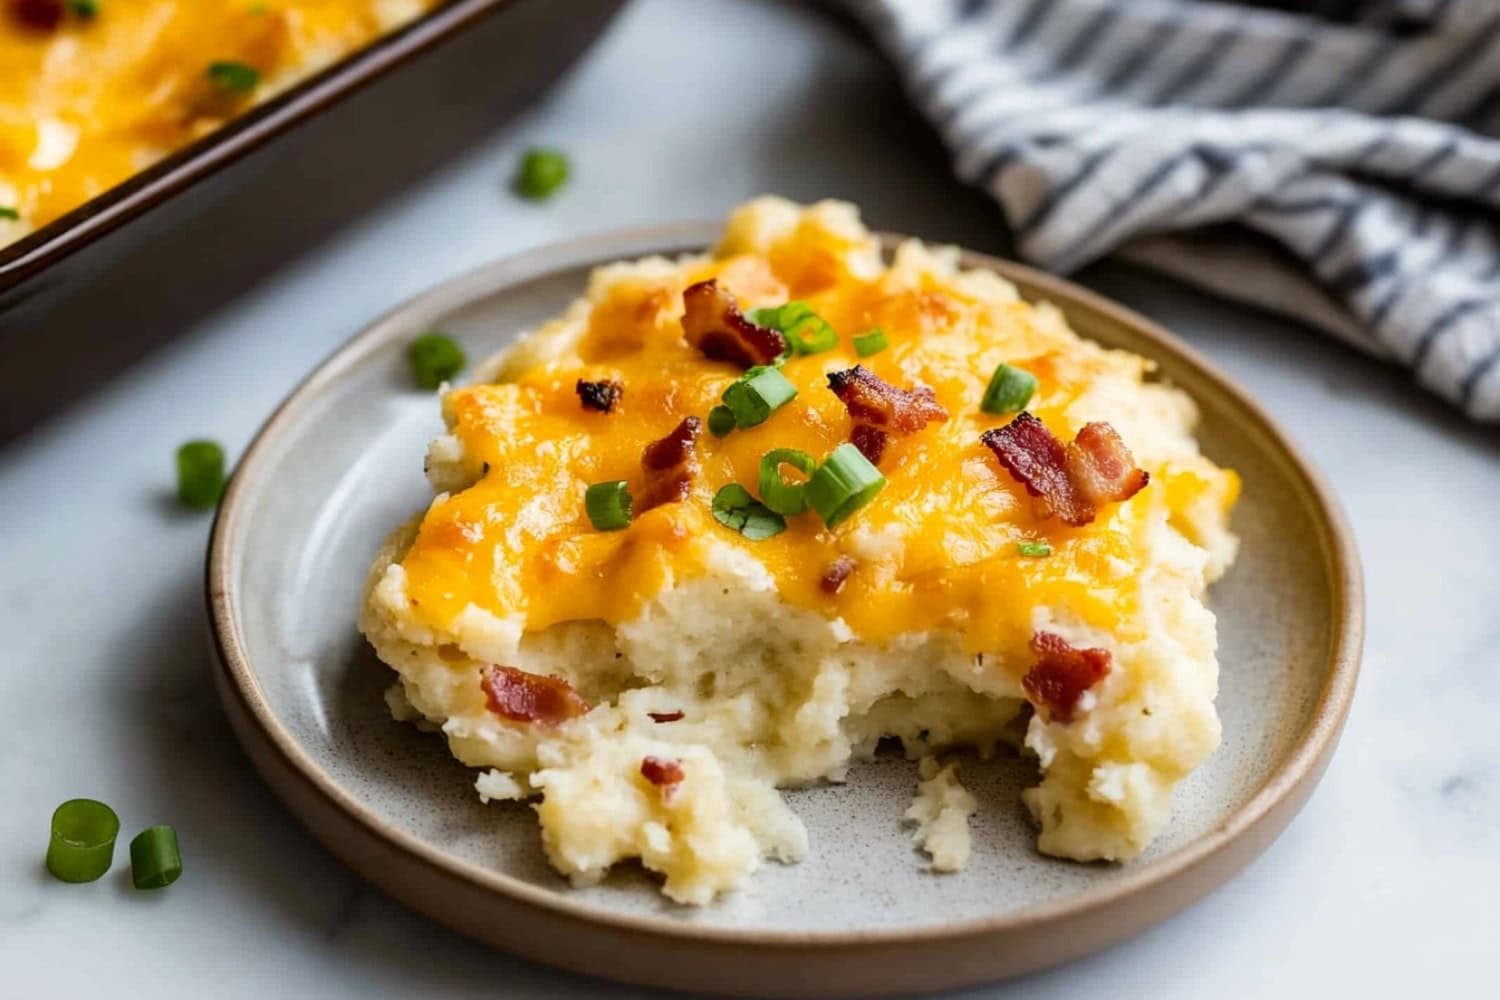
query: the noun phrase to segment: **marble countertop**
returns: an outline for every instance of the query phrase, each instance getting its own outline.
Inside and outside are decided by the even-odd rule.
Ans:
[[[638,0],[574,74],[527,115],[491,135],[393,204],[284,267],[86,399],[0,451],[0,773],[0,962],[7,996],[361,996],[643,996],[552,971],[476,946],[367,887],[307,836],[259,780],[231,737],[210,685],[200,590],[208,518],[179,512],[172,501],[172,450],[188,436],[214,436],[235,454],[296,380],[347,336],[404,298],[478,264],[541,243],[620,226],[711,217],[756,192],[857,200],[873,225],[1003,253],[996,208],[952,181],[942,153],[904,105],[892,74],[852,36],[811,10],[767,0]],[[1367,566],[1369,633],[1362,680],[1341,749],[1307,808],[1254,866],[1198,906],[1129,943],[1076,964],[969,996],[1259,997],[1269,995],[1478,996],[1500,926],[1494,901],[1500,880],[1500,434],[1468,424],[1390,370],[1286,322],[1212,300],[1121,265],[1101,265],[1081,277],[1187,337],[1270,405],[1329,477],[1349,511]],[[164,894],[134,893],[124,864],[94,886],[61,886],[42,870],[48,816],[58,801],[81,794],[111,801],[129,832],[164,821],[182,832],[188,874]],[[518,151],[541,141],[570,151],[578,171],[569,189],[545,207],[516,202],[504,188]]]

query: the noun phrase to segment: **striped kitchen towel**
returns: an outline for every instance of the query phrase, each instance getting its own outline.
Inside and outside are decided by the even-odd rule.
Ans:
[[[1214,0],[843,0],[900,67],[912,96],[950,145],[960,177],[992,194],[1002,208],[1021,257],[1065,273],[1113,251],[1229,296],[1298,316],[1372,354],[1410,366],[1420,382],[1481,420],[1500,421],[1500,0],[1326,0],[1297,4],[1300,14]]]

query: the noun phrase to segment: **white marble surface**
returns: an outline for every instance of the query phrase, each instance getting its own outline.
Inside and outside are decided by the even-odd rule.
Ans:
[[[179,513],[170,501],[171,451],[188,435],[216,436],[235,452],[306,369],[372,317],[426,286],[489,259],[547,241],[623,225],[709,216],[758,191],[858,199],[874,224],[993,249],[999,245],[991,207],[958,187],[900,102],[888,72],[852,38],[812,13],[763,0],[640,0],[575,75],[538,107],[393,205],[284,269],[38,432],[0,449],[0,792],[0,994],[7,996],[472,996],[640,995],[489,953],[364,886],[304,833],[257,779],[229,734],[210,687],[199,592],[207,518]],[[1363,679],[1342,747],[1311,804],[1257,864],[1199,906],[1128,944],[1062,969],[971,995],[1204,997],[1486,995],[1500,923],[1500,504],[1500,434],[1468,426],[1394,373],[1292,327],[1114,266],[1083,276],[1193,340],[1275,408],[1332,480],[1350,512],[1367,563],[1370,627]],[[51,808],[78,794],[110,800],[129,831],[162,821],[180,828],[188,873],[162,894],[135,894],[122,863],[101,883],[79,887],[51,882],[41,864]],[[541,140],[569,149],[579,172],[570,189],[545,208],[511,201],[503,186],[518,150]]]

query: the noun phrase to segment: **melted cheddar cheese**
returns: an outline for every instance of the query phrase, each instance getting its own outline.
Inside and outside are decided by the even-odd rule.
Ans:
[[[511,381],[455,389],[445,401],[474,485],[433,505],[404,561],[409,592],[422,620],[441,629],[471,604],[501,617],[520,614],[533,630],[572,620],[627,621],[671,581],[702,572],[710,543],[739,546],[769,569],[783,599],[844,622],[871,643],[941,627],[961,631],[968,651],[1003,650],[1024,657],[1036,606],[1066,606],[1091,626],[1130,633],[1140,620],[1131,566],[1138,558],[1142,528],[1156,506],[1178,517],[1208,489],[1229,505],[1238,491],[1232,472],[1155,463],[1156,485],[1081,529],[1038,517],[1024,487],[1000,470],[979,435],[1011,418],[981,413],[978,404],[990,374],[1002,361],[1031,371],[1040,383],[1028,409],[1061,434],[1076,431],[1075,404],[1102,377],[1121,377],[1122,355],[1079,347],[1024,301],[995,302],[934,281],[892,286],[883,272],[860,274],[851,268],[850,246],[834,233],[811,223],[768,255],[730,252],[687,267],[660,281],[620,282],[594,307],[583,334],[566,358],[528,370]],[[706,358],[683,341],[682,289],[715,277],[747,305],[803,300],[842,333],[836,349],[789,360],[781,370],[799,391],[796,399],[756,427],[697,441],[702,470],[689,502],[656,507],[619,532],[596,532],[584,514],[583,493],[592,482],[623,480],[642,493],[641,452],[688,414],[706,415],[741,370]],[[793,448],[820,459],[849,437],[847,409],[828,388],[827,374],[859,363],[896,386],[930,385],[950,419],[891,442],[879,463],[888,485],[847,523],[829,531],[812,512],[789,519],[786,532],[753,542],[715,523],[709,505],[718,488],[736,482],[757,493],[759,459],[772,449]],[[574,387],[579,380],[617,379],[626,389],[611,414],[582,408]],[[868,359],[856,357],[851,336],[875,327],[886,330],[892,346]],[[827,568],[846,555],[857,567],[836,595],[819,587]],[[1050,542],[1054,554],[1041,560],[1020,555],[1018,542]],[[1137,377],[1139,361],[1123,361],[1124,376]]]
[[[1235,556],[1227,521],[1240,481],[1201,455],[1191,432],[1196,410],[1183,392],[1153,380],[1149,361],[1080,339],[1055,308],[1026,302],[994,273],[961,270],[956,252],[905,243],[888,263],[850,205],[797,206],[769,197],[737,209],[714,252],[674,261],[656,258],[598,269],[584,298],[441,397],[446,431],[430,444],[426,468],[436,494],[428,508],[391,537],[373,565],[360,627],[401,681],[387,696],[396,715],[438,725],[460,761],[486,770],[476,785],[486,800],[535,798],[548,859],[580,886],[599,880],[615,862],[634,857],[664,876],[667,895],[694,904],[741,885],[763,856],[795,861],[808,837],[777,788],[841,778],[884,737],[897,737],[912,756],[1025,741],[1043,778],[1023,795],[1040,827],[1040,849],[1068,858],[1125,860],[1139,854],[1167,820],[1172,788],[1217,745],[1215,627],[1202,595]],[[589,484],[622,480],[643,496],[642,452],[688,416],[706,417],[741,370],[691,348],[683,332],[683,290],[711,277],[747,311],[800,299],[839,332],[833,349],[789,358],[780,369],[798,393],[760,425],[716,437],[704,429],[694,448],[699,467],[687,498],[638,513],[623,530],[596,531],[584,508]],[[813,511],[787,518],[784,532],[752,540],[715,519],[712,498],[729,483],[758,494],[761,457],[775,449],[797,449],[820,461],[849,438],[853,422],[827,376],[859,364],[898,388],[930,387],[948,418],[889,440],[878,463],[887,484],[864,506],[830,530]],[[987,380],[1002,362],[1031,372],[1039,385],[1027,409],[1064,441],[1090,421],[1109,421],[1152,477],[1144,489],[1078,528],[1045,516],[979,439],[1013,418],[980,411]],[[969,797],[949,762],[926,761],[911,818],[937,869],[958,868],[968,856]],[[1066,712],[1032,707],[1026,679],[1047,642],[1109,664]],[[528,675],[574,690],[557,718],[526,714]],[[607,414],[581,404],[577,382],[615,380],[624,392]],[[887,348],[860,359],[852,338],[877,326],[887,334]],[[834,564],[854,566],[834,593],[822,581]],[[1050,555],[1023,555],[1024,542],[1046,542]]]
[[[97,13],[86,17],[61,0],[0,0],[0,208],[13,210],[18,219],[0,219],[0,244],[24,235],[93,198],[176,149],[209,132],[249,106],[285,88],[436,5],[439,0],[98,0]],[[212,82],[208,69],[215,62],[240,63],[257,71],[258,84],[242,92]],[[26,8],[38,3],[44,8],[53,3],[64,12],[55,27],[40,26]]]

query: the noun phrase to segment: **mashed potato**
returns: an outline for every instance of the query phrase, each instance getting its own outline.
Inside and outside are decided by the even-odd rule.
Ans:
[[[737,209],[713,253],[679,260],[656,258],[599,268],[582,300],[489,363],[477,384],[443,394],[447,433],[431,442],[425,468],[437,494],[428,509],[392,534],[372,568],[361,628],[400,680],[389,696],[395,716],[441,729],[457,759],[478,769],[482,798],[532,801],[549,861],[577,884],[590,884],[629,858],[660,874],[671,899],[698,905],[742,885],[765,857],[791,863],[808,851],[807,831],[777,789],[844,779],[850,763],[892,737],[923,765],[909,818],[936,871],[963,867],[974,800],[938,752],[1020,742],[1039,762],[1040,782],[1024,793],[1044,852],[1068,858],[1125,860],[1137,855],[1168,820],[1172,788],[1217,746],[1215,624],[1203,591],[1232,561],[1236,544],[1226,525],[1239,480],[1198,454],[1193,403],[1181,391],[1145,380],[1150,362],[1079,339],[1052,306],[1023,303],[1012,286],[989,272],[960,270],[956,251],[905,243],[888,266],[851,205],[827,202],[805,208],[766,197]],[[684,289],[711,278],[747,311],[801,300],[838,333],[828,350],[794,355],[779,368],[797,395],[757,425],[697,437],[684,498],[640,510],[623,530],[595,530],[584,506],[589,484],[623,480],[638,500],[652,489],[642,452],[686,417],[707,415],[744,367],[707,357],[684,338]],[[945,417],[890,435],[876,463],[886,482],[866,504],[830,528],[815,511],[784,517],[785,528],[767,538],[737,531],[714,515],[715,494],[735,482],[757,495],[760,457],[786,447],[821,460],[850,437],[853,419],[827,378],[857,365],[902,391],[928,387]],[[1092,421],[1108,421],[1151,481],[1123,502],[1101,503],[1094,519],[1072,525],[1037,500],[979,439],[1018,418],[979,409],[992,373],[1004,362],[1030,373],[1038,383],[1025,408],[1063,443]],[[614,383],[621,391],[609,412],[583,404],[579,381]],[[888,346],[861,358],[852,337],[881,328]],[[1094,672],[1059,699],[1057,683],[1081,663]]]

